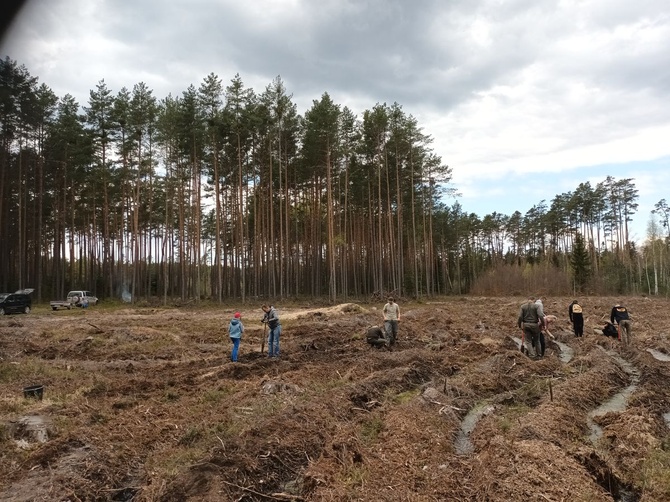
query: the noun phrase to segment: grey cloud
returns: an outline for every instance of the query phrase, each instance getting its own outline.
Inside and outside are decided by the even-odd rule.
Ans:
[[[101,39],[117,43],[118,54],[111,50],[90,61],[79,61],[77,52],[63,60],[70,70],[61,78],[58,88],[74,88],[84,80],[89,88],[103,78],[116,90],[144,79],[159,98],[183,92],[191,84],[196,86],[212,71],[226,83],[237,73],[258,92],[279,74],[297,101],[308,104],[324,92],[372,107],[376,102],[398,102],[409,112],[455,113],[501,86],[522,86],[529,73],[538,72],[524,96],[495,95],[496,102],[518,120],[533,120],[536,131],[563,138],[564,144],[578,145],[620,136],[648,124],[664,124],[668,116],[656,100],[665,99],[670,88],[669,11],[664,2],[648,0],[602,3],[522,0],[501,2],[496,0],[470,1],[336,0],[281,2],[191,1],[144,0],[132,2],[68,0],[32,1],[23,13],[23,33],[30,34],[27,43],[37,47],[36,40],[75,34],[92,25]],[[605,36],[647,23],[657,36],[646,44],[633,38],[628,45],[619,41],[605,46],[602,53],[587,45],[593,34]],[[597,90],[589,101],[575,101],[572,93],[577,85]],[[504,117],[492,118],[490,124],[479,124],[493,133],[504,124]],[[47,76],[56,74],[43,56],[44,82],[52,86]]]

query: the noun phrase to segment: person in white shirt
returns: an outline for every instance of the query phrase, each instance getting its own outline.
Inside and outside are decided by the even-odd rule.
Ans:
[[[399,307],[392,296],[390,296],[387,303],[383,306],[384,323],[385,331],[389,347],[390,346],[394,345],[396,341],[398,332],[398,327],[400,319],[400,312]]]

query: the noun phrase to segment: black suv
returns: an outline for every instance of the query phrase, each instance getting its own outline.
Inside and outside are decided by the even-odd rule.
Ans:
[[[0,293],[0,315],[3,315],[11,313],[24,313],[28,314],[30,312],[32,305],[32,300],[29,294],[33,291],[32,289],[22,290],[13,293]]]

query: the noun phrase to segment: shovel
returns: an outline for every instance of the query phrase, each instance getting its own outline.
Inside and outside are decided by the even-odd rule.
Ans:
[[[264,353],[264,348],[266,336],[267,328],[267,323],[263,321],[264,327],[262,340],[261,347],[261,354]]]
[[[522,327],[522,333],[520,350],[524,355],[525,353],[525,332]]]

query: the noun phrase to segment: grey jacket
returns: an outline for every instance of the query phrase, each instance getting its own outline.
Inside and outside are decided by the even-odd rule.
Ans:
[[[541,318],[541,314],[539,305],[535,303],[531,302],[527,302],[521,306],[518,317],[518,327],[521,328],[524,323],[531,324],[538,324]]]

